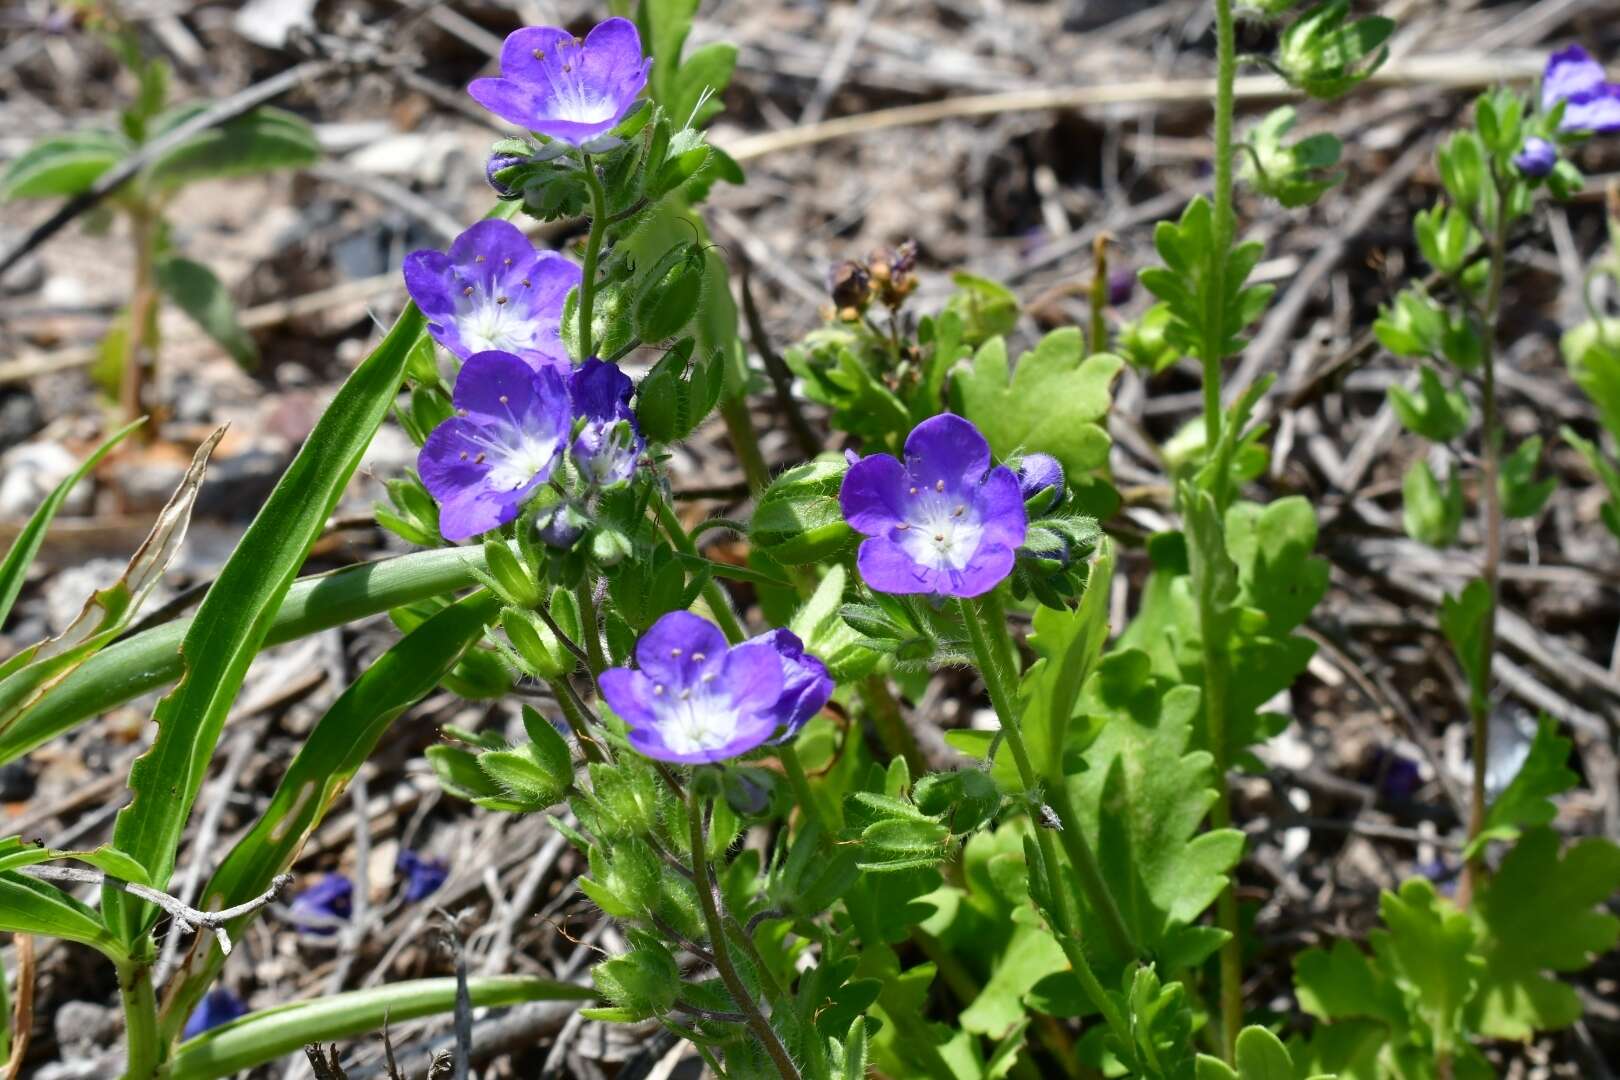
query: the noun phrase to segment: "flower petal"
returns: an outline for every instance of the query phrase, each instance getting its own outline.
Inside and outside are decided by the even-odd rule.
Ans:
[[[947,593],[951,583],[950,576],[942,571],[917,563],[902,546],[885,537],[875,537],[862,542],[857,554],[857,567],[863,581],[875,591],[899,595]]]
[[[429,435],[418,455],[418,472],[429,494],[442,503],[460,492],[481,485],[492,467],[483,451],[485,444],[478,424],[460,417],[453,417],[434,429]]]
[[[695,685],[705,672],[716,671],[723,665],[727,651],[726,638],[712,622],[686,611],[674,611],[661,616],[637,642],[635,651],[638,667],[654,682],[678,689]]]
[[[886,454],[874,454],[861,459],[850,466],[840,486],[840,506],[846,521],[857,531],[870,536],[886,535],[890,530],[904,523],[905,495],[910,482],[904,468],[896,458]]]
[[[784,689],[784,673],[780,654],[767,642],[755,640],[730,648],[718,673],[721,685],[729,691],[733,705],[741,716],[768,714],[772,717],[768,728],[774,730],[776,723],[773,710]]]
[[[990,471],[974,500],[974,512],[979,516],[983,530],[980,540],[981,548],[986,545],[997,545],[1013,549],[1023,544],[1027,530],[1027,512],[1017,476],[1006,466],[998,466]]]
[[[470,96],[483,107],[502,119],[523,128],[534,128],[537,120],[543,120],[542,106],[530,88],[506,78],[480,78],[470,82],[467,89]]]
[[[1554,53],[1549,57],[1544,72],[1541,89],[1542,111],[1550,111],[1557,101],[1599,90],[1603,87],[1606,77],[1604,68],[1579,45],[1572,45],[1565,49]]]
[[[439,521],[441,535],[447,540],[455,542],[481,535],[515,520],[523,504],[546,477],[538,475],[521,487],[503,490],[484,485],[459,491],[447,499],[440,501]]]
[[[602,696],[615,713],[633,728],[656,726],[659,717],[653,705],[653,683],[645,674],[628,668],[613,668],[602,672],[597,681]]]
[[[1612,133],[1620,131],[1620,86],[1606,85],[1602,91],[1570,98],[1560,122],[1561,129],[1568,131],[1579,131],[1597,133]]]
[[[928,419],[913,429],[905,443],[905,464],[914,484],[933,488],[943,481],[945,491],[958,491],[976,486],[990,465],[991,457],[989,443],[972,423],[955,414],[945,413]]]
[[[568,394],[562,379],[553,368],[547,367],[537,371],[511,353],[489,351],[468,358],[456,380],[453,397],[455,408],[476,422],[502,427],[515,427],[536,437],[559,438],[568,426]]]
[[[961,570],[950,571],[951,582],[948,589],[941,591],[946,595],[968,598],[979,596],[992,590],[1010,575],[1014,567],[1016,556],[1012,548],[996,544],[983,544]]]
[[[455,238],[448,252],[450,262],[461,275],[464,283],[471,283],[486,292],[514,266],[529,266],[537,256],[534,246],[519,228],[508,220],[486,219],[475,223]]]

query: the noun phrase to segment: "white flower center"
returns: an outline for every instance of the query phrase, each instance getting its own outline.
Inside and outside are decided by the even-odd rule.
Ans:
[[[557,450],[558,440],[554,437],[539,437],[529,432],[517,431],[516,443],[496,443],[490,458],[491,469],[487,477],[488,484],[496,489],[515,490],[523,487],[550,464]],[[508,429],[506,433],[513,433],[514,429]]]
[[[464,298],[458,306],[456,319],[460,336],[470,353],[494,350],[517,353],[533,347],[539,334],[539,321],[532,308],[500,294],[475,292],[474,296]]]
[[[965,502],[954,499],[947,493],[923,489],[912,496],[907,525],[900,537],[900,543],[916,563],[936,569],[963,570],[979,548],[984,526],[973,508]]]
[[[554,118],[585,124],[600,123],[613,117],[617,105],[610,98],[589,94],[581,83],[572,83],[559,88],[553,111]]]
[[[736,735],[737,717],[729,695],[709,693],[701,686],[679,691],[665,685],[656,696],[660,711],[659,731],[666,746],[677,753],[686,754],[718,750]]]

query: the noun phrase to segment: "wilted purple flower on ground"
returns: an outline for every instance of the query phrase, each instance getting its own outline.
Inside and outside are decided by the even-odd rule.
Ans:
[[[1557,150],[1551,142],[1539,137],[1531,137],[1526,140],[1518,154],[1513,159],[1514,165],[1522,175],[1532,178],[1541,178],[1551,173],[1558,160]]]
[[[245,1015],[248,1011],[247,1006],[229,990],[222,986],[216,986],[208,991],[189,1017],[182,1031],[182,1040],[189,1040],[209,1030]]]
[[[1547,61],[1541,88],[1542,112],[1549,112],[1561,99],[1567,103],[1559,124],[1560,130],[1609,133],[1620,132],[1620,85],[1608,82],[1604,68],[1579,45],[1573,45],[1551,55]]]
[[[415,902],[423,899],[439,889],[448,877],[448,868],[439,861],[424,857],[409,849],[401,848],[396,859],[396,869],[405,879],[403,898],[406,902]]]
[[[598,680],[604,699],[628,725],[630,745],[650,758],[677,763],[716,762],[744,754],[766,742],[783,723],[784,663],[782,656],[768,641],[754,640],[731,648],[715,625],[689,612],[675,611],[662,616],[638,641],[635,650],[637,669],[615,668],[605,671]]]
[[[627,482],[634,474],[637,463],[646,446],[645,440],[639,433],[629,402],[633,392],[631,380],[614,364],[591,358],[570,374],[569,389],[574,419],[586,421],[570,446],[573,458],[593,485],[608,488]]]
[[[1025,540],[1027,517],[1017,478],[1006,466],[992,467],[989,444],[970,422],[954,414],[942,414],[920,423],[906,439],[904,463],[887,454],[870,455],[850,467],[839,493],[844,515],[851,527],[869,537],[860,546],[856,565],[869,587],[886,593],[973,597],[991,590],[1012,572],[1016,548]]]
[[[583,41],[556,27],[526,27],[507,36],[501,51],[502,77],[473,80],[467,90],[474,99],[501,118],[525,128],[577,146],[613,128],[623,118],[646,83],[651,60],[644,58],[636,26],[625,18],[611,18],[595,26]]]
[[[520,229],[508,221],[494,219],[477,222],[457,237],[447,253],[429,250],[413,252],[405,259],[404,276],[408,293],[426,317],[430,334],[454,355],[465,359],[482,352],[494,350],[516,354],[532,367],[568,366],[569,359],[559,336],[562,311],[568,292],[582,281],[582,272],[578,266],[555,252],[537,251]]]
[[[329,921],[348,919],[352,911],[353,884],[343,874],[329,873],[315,884],[296,895],[289,905],[289,921],[311,934],[324,935],[331,934],[334,930]]]
[[[560,374],[549,366],[536,371],[510,353],[494,351],[476,354],[466,361],[455,383],[453,401],[457,414],[433,430],[418,456],[418,471],[427,490],[440,505],[440,531],[446,540],[457,541],[478,535],[515,519],[524,501],[551,476],[570,428],[568,391]]]
[[[769,645],[779,655],[783,677],[782,690],[773,708],[783,730],[772,742],[779,743],[792,739],[806,723],[824,707],[835,689],[835,684],[821,658],[805,652],[803,641],[790,630],[778,628],[751,640]]]

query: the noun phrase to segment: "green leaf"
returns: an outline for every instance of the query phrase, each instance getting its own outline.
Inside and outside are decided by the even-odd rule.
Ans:
[[[720,97],[730,83],[737,56],[737,46],[729,42],[711,42],[697,48],[681,63],[672,88],[671,96],[665,105],[674,123],[700,128],[722,108]]]
[[[1449,547],[1457,538],[1465,508],[1463,490],[1454,466],[1443,487],[1425,459],[1417,459],[1403,477],[1403,526],[1408,535],[1422,543],[1438,548]]]
[[[158,285],[207,335],[221,346],[243,367],[251,370],[258,360],[257,346],[238,320],[235,305],[227,290],[207,266],[192,260],[171,256],[159,262],[156,271]]]
[[[231,849],[200,894],[204,909],[230,908],[263,894],[276,876],[291,867],[305,841],[344,792],[350,780],[404,710],[432,691],[467,649],[477,642],[499,610],[498,600],[482,590],[438,612],[385,651],[332,704],[310,732],[280,780],[270,802],[249,831]],[[223,966],[224,957],[214,940],[203,940],[194,949],[179,986],[170,986],[165,1021],[172,1035],[183,1024]],[[253,913],[233,921],[225,928],[234,941],[257,915]]]
[[[1509,518],[1531,517],[1538,514],[1557,486],[1556,477],[1550,477],[1538,482],[1533,479],[1540,457],[1543,442],[1539,434],[1525,439],[1513,452],[1502,459],[1499,476],[1503,514]]]
[[[844,1056],[842,1075],[842,1080],[865,1080],[868,1074],[868,1050],[865,1017],[857,1016],[851,1025],[843,1046]]]
[[[1295,1074],[1292,1059],[1281,1041],[1270,1031],[1263,1027],[1249,1026],[1240,1031],[1236,1041],[1236,1061],[1240,1080],[1294,1080]]]
[[[1453,648],[1469,680],[1474,707],[1479,707],[1487,698],[1488,688],[1485,684],[1488,657],[1485,629],[1492,612],[1491,590],[1483,580],[1477,579],[1468,584],[1459,596],[1446,596],[1442,602],[1439,618],[1441,629]]]
[[[1279,636],[1302,625],[1325,594],[1331,570],[1326,560],[1314,555],[1318,532],[1316,516],[1310,501],[1301,496],[1288,496],[1264,505],[1247,502],[1236,502],[1225,514],[1226,548],[1239,573],[1238,605],[1263,611],[1267,617],[1266,632]]]
[[[456,978],[446,977],[406,981],[375,988],[337,994],[259,1011],[217,1027],[181,1044],[166,1075],[173,1080],[215,1080],[275,1060],[308,1044],[354,1037],[414,1019],[450,1012],[455,1008]],[[531,976],[496,976],[468,978],[466,987],[473,1007],[504,1007],[530,1001],[589,1001],[596,996],[589,988]]]
[[[1417,397],[1400,385],[1391,385],[1387,391],[1390,404],[1397,417],[1405,428],[1434,442],[1444,443],[1460,437],[1466,432],[1471,416],[1471,409],[1465,395],[1459,391],[1447,389],[1432,368],[1425,366],[1420,369],[1420,391]]]
[[[834,565],[827,572],[812,595],[794,616],[790,628],[804,642],[806,651],[821,659],[835,679],[843,681],[859,678],[871,672],[880,656],[864,644],[865,639],[844,621],[841,614],[844,594],[848,583],[848,574],[843,566]]]
[[[1029,644],[1040,657],[1024,674],[1019,690],[1023,701],[1020,720],[1036,776],[1048,777],[1061,767],[1063,755],[1070,746],[1069,727],[1085,683],[1098,661],[1107,638],[1114,556],[1111,542],[1104,537],[1091,567],[1082,601],[1076,609],[1061,611],[1044,606],[1036,607]],[[1009,762],[998,763],[998,780],[1011,789],[1021,786]],[[1092,732],[1087,731],[1082,736],[1087,742]]]
[[[1083,755],[1086,770],[1068,781],[1080,818],[1080,825],[1097,855],[1106,882],[1139,948],[1164,956],[1186,946],[1194,954],[1177,956],[1181,965],[1196,965],[1221,942],[1188,931],[1221,891],[1242,850],[1243,834],[1231,829],[1199,831],[1214,800],[1212,756],[1206,750],[1190,750],[1200,695],[1194,686],[1174,686],[1152,674],[1147,654],[1133,649],[1108,653],[1087,683],[1081,711],[1101,720],[1100,733]],[[1101,951],[1101,942],[1087,947]]]
[[[649,93],[653,100],[668,108],[677,94],[681,52],[692,25],[699,0],[661,0],[655,3],[641,3],[637,5],[635,20],[647,53],[654,59],[648,82]],[[673,118],[676,124],[684,122],[683,116]]]
[[[101,952],[117,964],[128,959],[128,950],[105,924],[100,914],[61,889],[17,871],[0,871],[0,929],[14,933],[31,933],[85,944]],[[11,1018],[7,1017],[2,1022],[9,1024]]]
[[[44,540],[51,521],[72,490],[129,433],[146,421],[144,417],[128,424],[111,435],[69,476],[54,489],[21,529],[0,565],[0,627],[4,623],[24,583],[27,572]]]
[[[1338,939],[1330,950],[1309,949],[1297,955],[1294,962],[1294,985],[1301,1008],[1310,1015],[1322,1020],[1362,1018],[1379,1020],[1397,1030],[1403,1030],[1407,1023],[1407,1011],[1399,990],[1384,971],[1365,953],[1348,940]]]
[[[36,144],[11,162],[0,179],[0,202],[21,198],[43,198],[76,196],[88,190],[101,175],[133,151],[128,139],[104,132],[84,131],[49,137]]]
[[[1344,179],[1344,172],[1324,173],[1339,162],[1342,150],[1339,140],[1330,134],[1313,135],[1291,144],[1283,141],[1296,122],[1297,112],[1293,106],[1282,106],[1269,113],[1248,137],[1248,145],[1253,153],[1241,157],[1244,178],[1262,193],[1276,199],[1283,207],[1296,208],[1309,205]]]
[[[1011,333],[1016,328],[1019,312],[1019,305],[1015,294],[996,281],[964,272],[952,274],[952,280],[957,288],[942,311],[956,317],[961,328],[961,340],[971,348]]]
[[[1329,0],[1306,12],[1280,34],[1277,50],[1277,65],[1289,82],[1314,97],[1328,99],[1340,97],[1368,78],[1382,65],[1388,54],[1384,44],[1395,30],[1395,23],[1386,17],[1370,16],[1346,23],[1350,0]]]
[[[1561,428],[1561,436],[1581,454],[1589,466],[1596,474],[1608,493],[1608,500],[1601,509],[1601,517],[1605,524],[1616,537],[1620,539],[1620,467],[1594,443],[1575,434],[1567,425]]]
[[[1515,840],[1525,828],[1550,824],[1556,816],[1556,808],[1550,797],[1574,788],[1580,778],[1566,766],[1572,747],[1571,741],[1557,735],[1558,722],[1544,715],[1526,757],[1513,779],[1489,807],[1481,831],[1464,849],[1463,858],[1472,860],[1490,840]]]
[[[1078,328],[1068,327],[1051,332],[1009,372],[1005,342],[997,337],[979,348],[971,368],[956,370],[950,386],[956,410],[976,424],[1000,459],[1020,450],[1049,452],[1060,461],[1071,481],[1105,465],[1111,441],[1101,422],[1109,411],[1111,384],[1124,365],[1118,357],[1105,354],[1085,356],[1083,338]]]
[[[298,168],[311,165],[320,159],[320,148],[312,128],[299,116],[267,105],[195,135],[157,158],[145,171],[151,185],[158,190],[171,189],[193,181],[259,173],[281,168]],[[190,104],[169,110],[154,122],[154,137],[189,120],[209,107],[204,104]]]
[[[1560,348],[1571,376],[1596,406],[1604,426],[1614,438],[1620,439],[1620,317],[1598,320],[1589,320],[1570,329],[1561,337]]]
[[[1375,930],[1370,936],[1376,953],[1410,997],[1415,1013],[1429,1026],[1437,1053],[1449,1053],[1454,1045],[1463,1042],[1462,1013],[1479,984],[1484,963],[1473,951],[1477,933],[1469,916],[1436,895],[1432,884],[1422,877],[1404,881],[1398,893],[1384,891],[1379,908],[1388,930]]]
[[[1263,252],[1259,242],[1240,243],[1227,250],[1216,251],[1214,215],[1208,200],[1199,195],[1190,202],[1177,222],[1160,221],[1154,232],[1155,246],[1165,265],[1142,270],[1138,277],[1147,289],[1168,305],[1171,317],[1165,339],[1185,355],[1197,355],[1213,363],[1242,350],[1242,330],[1258,317],[1275,289],[1270,285],[1248,286],[1244,285]]]
[[[262,647],[268,647],[401,606],[476,585],[475,572],[483,568],[483,553],[478,547],[414,553],[299,579],[282,602]],[[0,763],[13,760],[86,720],[178,679],[183,667],[180,648],[194,620],[187,615],[118,640],[90,658],[55,685],[9,728],[0,731]]]
[[[1471,912],[1479,935],[1477,950],[1485,959],[1480,988],[1469,1014],[1472,1025],[1487,1038],[1527,1040],[1539,1032],[1563,1028],[1581,1017],[1582,1003],[1574,989],[1545,974],[1580,971],[1620,942],[1620,919],[1604,910],[1620,889],[1620,847],[1604,839],[1592,838],[1573,843],[1560,855],[1558,835],[1549,827],[1528,828],[1475,899]]]
[[[410,305],[378,348],[346,380],[208,591],[181,647],[186,667],[175,689],[160,702],[154,715],[158,730],[152,748],[132,765],[129,782],[133,800],[119,813],[113,840],[147,866],[158,888],[171,876],[181,835],[227,715],[252,659],[264,642],[276,612],[402,384],[407,356],[425,330],[425,319]],[[115,891],[103,897],[109,923],[132,941],[158,917],[155,909]]]

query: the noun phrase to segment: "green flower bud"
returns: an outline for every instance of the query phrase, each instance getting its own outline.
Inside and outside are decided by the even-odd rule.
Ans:
[[[814,460],[781,473],[761,497],[749,526],[751,544],[782,565],[796,565],[819,562],[836,557],[853,545],[855,535],[844,519],[838,496],[848,463],[836,455],[825,455]]]

